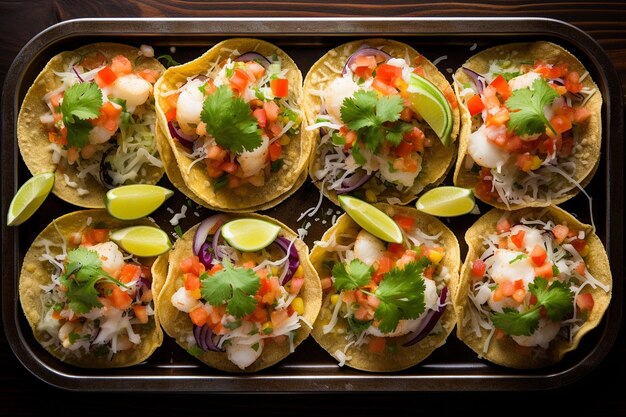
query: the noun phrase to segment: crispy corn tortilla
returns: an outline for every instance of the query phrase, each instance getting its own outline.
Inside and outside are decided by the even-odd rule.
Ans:
[[[187,150],[169,132],[164,110],[167,105],[165,92],[176,90],[191,77],[202,74],[206,74],[215,62],[222,62],[229,58],[234,59],[245,52],[254,51],[265,56],[277,55],[288,70],[289,96],[300,107],[302,96],[302,75],[296,63],[283,51],[276,46],[263,40],[248,38],[233,38],[218,43],[197,59],[181,65],[168,68],[155,85],[155,92],[157,116],[162,130],[169,144],[173,157],[170,167],[178,167],[182,179],[187,189],[203,202],[204,206],[217,210],[233,212],[250,212],[275,206],[291,195],[303,182],[300,174],[305,170],[312,150],[311,144],[303,139],[304,119],[300,128],[300,134],[292,137],[288,145],[282,147],[284,164],[280,171],[271,174],[263,186],[257,187],[248,183],[234,189],[224,188],[215,192],[212,185],[214,179],[208,176],[204,163],[192,164],[194,160],[186,156]]]
[[[198,204],[205,207],[212,208],[203,200],[194,193],[187,187],[176,162],[174,154],[166,137],[161,127],[158,126],[156,135],[157,145],[166,174],[171,183],[188,198]],[[277,205],[297,191],[304,183],[308,176],[306,170],[303,170],[296,182],[286,193],[275,199],[262,204],[258,206],[248,208],[248,210],[255,212],[269,209]],[[224,212],[238,212],[238,210],[221,209]]]
[[[435,217],[420,212],[415,208],[403,206],[395,206],[381,203],[376,206],[391,216],[402,214],[416,219],[416,228],[429,235],[435,235],[441,232],[439,239],[446,252],[441,264],[449,270],[447,287],[449,292],[447,298],[448,304],[435,329],[441,326],[440,332],[433,332],[411,347],[402,347],[407,335],[388,339],[397,343],[397,350],[393,354],[388,351],[382,354],[370,353],[366,345],[359,349],[351,348],[347,354],[352,359],[345,362],[346,366],[364,371],[377,372],[391,372],[406,369],[418,364],[424,360],[436,349],[443,345],[455,327],[456,317],[451,301],[454,296],[458,282],[460,263],[460,250],[458,242],[453,232]],[[338,361],[342,360],[337,354],[338,350],[343,352],[347,344],[344,334],[328,333],[324,335],[323,326],[327,324],[329,319],[324,312],[329,294],[326,298],[319,316],[314,325],[312,335],[319,345]],[[323,234],[321,241],[328,242],[332,237],[342,235],[341,244],[348,244],[353,242],[361,228],[345,213],[337,219],[336,224]],[[311,260],[320,277],[323,278],[324,262],[332,259],[324,248],[316,243],[311,252]],[[338,321],[340,326],[347,329],[347,320],[340,315]]]
[[[405,59],[410,66],[418,59],[419,65],[423,67],[427,79],[433,83],[443,92],[448,92],[452,96],[452,87],[443,74],[425,57],[408,45],[394,40],[376,38],[349,42],[341,45],[329,51],[314,64],[306,75],[304,82],[304,94],[303,107],[308,125],[315,124],[322,104],[321,97],[314,92],[325,90],[335,78],[341,77],[341,72],[347,60],[356,50],[365,45],[381,49],[394,57]],[[453,126],[451,134],[450,145],[446,148],[431,129],[427,129],[423,132],[432,140],[433,146],[426,149],[422,162],[422,169],[411,188],[402,193],[391,186],[379,195],[379,201],[386,202],[388,198],[396,198],[400,200],[399,204],[405,205],[415,199],[417,195],[426,189],[439,185],[445,178],[453,164],[457,148],[456,138],[459,132],[460,124],[460,115],[458,107],[453,107],[452,111],[453,115]],[[318,147],[321,139],[319,130],[307,132],[309,141],[313,143],[313,154],[310,160],[309,169],[309,174],[317,187],[322,188],[322,181],[316,179],[313,173],[322,168],[325,162],[320,158]],[[323,192],[330,200],[339,205],[336,191],[324,187]]]
[[[171,302],[172,295],[183,285],[183,275],[179,266],[182,260],[192,254],[193,241],[198,225],[194,225],[174,245],[170,252],[161,256],[153,266],[152,273],[156,286],[160,288],[158,295],[158,310],[162,326],[166,333],[175,340],[180,346],[186,350],[192,346],[193,334],[193,325],[188,314],[177,309]],[[243,371],[229,360],[226,353],[208,351],[196,356],[199,360],[212,367],[226,372],[247,373],[255,372],[271,366],[282,360],[290,354],[289,343],[276,344],[270,341],[265,344],[261,356]],[[300,259],[300,264],[304,270],[305,281],[299,296],[303,298],[305,310],[303,316],[304,320],[311,324],[315,322],[321,305],[321,286],[318,276],[309,259],[307,245],[298,238],[295,242]],[[266,220],[281,226],[279,236],[283,236],[289,239],[296,239],[297,235],[285,225],[270,217],[251,213],[244,215],[229,215],[230,218],[249,217]],[[295,335],[293,344],[295,348],[309,336],[311,329],[302,321],[301,326]]]
[[[77,206],[88,208],[105,208],[104,198],[108,189],[89,175],[86,179],[86,186],[90,193],[80,196],[76,188],[69,187],[64,179],[64,174],[68,175],[69,181],[76,182],[78,171],[73,164],[64,170],[57,169],[57,165],[52,162],[50,152],[46,149],[50,144],[47,127],[40,121],[40,117],[50,111],[43,99],[45,94],[59,87],[61,84],[54,72],[65,71],[66,66],[71,62],[83,57],[98,53],[102,53],[109,60],[118,55],[122,55],[128,58],[134,64],[136,69],[152,69],[161,72],[165,69],[158,60],[139,55],[140,49],[126,45],[106,42],[86,45],[73,51],[65,51],[53,57],[37,77],[25,96],[18,116],[17,127],[17,135],[20,152],[28,168],[33,175],[45,172],[51,172],[56,170],[55,181],[52,192],[60,198]],[[162,176],[164,172],[163,168],[145,164],[145,174],[140,174],[140,182],[145,183],[156,184]]]
[[[108,228],[115,229],[138,224],[153,225],[149,220],[123,221],[112,218],[105,210],[85,210],[73,212],[60,217],[47,226],[36,238],[24,257],[19,280],[19,296],[22,309],[32,329],[35,339],[53,355],[57,358],[67,363],[84,368],[111,368],[132,366],[145,360],[162,344],[163,334],[156,311],[150,320],[151,326],[141,334],[142,342],[132,350],[124,351],[114,354],[111,360],[106,357],[85,354],[79,358],[67,356],[63,348],[55,349],[46,342],[51,339],[47,332],[38,329],[38,325],[44,314],[40,297],[42,290],[39,286],[49,284],[54,268],[49,262],[39,260],[40,256],[46,252],[44,247],[36,244],[43,239],[58,244],[68,240],[73,233],[78,232],[87,225],[88,218],[92,218],[92,224],[101,223]]]
[[[453,301],[457,317],[457,336],[461,340],[481,357],[501,366],[522,369],[529,369],[545,367],[559,362],[567,352],[575,350],[585,334],[597,327],[609,305],[612,291],[606,292],[599,287],[594,289],[588,285],[581,292],[594,294],[594,306],[586,321],[570,342],[563,339],[553,339],[547,351],[539,347],[531,348],[522,348],[510,338],[492,339],[487,352],[483,352],[483,346],[489,337],[489,331],[483,329],[480,338],[471,329],[469,323],[463,324],[473,306],[468,298],[469,289],[473,282],[471,270],[474,260],[480,257],[484,249],[483,244],[483,237],[495,232],[498,221],[505,215],[513,226],[523,218],[530,219],[551,220],[556,224],[564,224],[575,229],[585,231],[588,250],[588,254],[584,259],[589,272],[600,282],[612,288],[612,277],[607,254],[601,241],[590,226],[582,223],[568,213],[556,206],[549,206],[542,208],[526,208],[508,212],[494,208],[481,217],[465,233],[468,250],[467,256],[461,269],[459,286]]]
[[[491,62],[495,60],[511,59],[513,63],[532,62],[539,59],[552,64],[567,63],[569,69],[577,71],[581,76],[587,72],[583,65],[577,58],[564,48],[551,42],[541,41],[530,43],[518,43],[502,45],[484,50],[468,59],[463,66],[480,74],[488,72]],[[602,98],[600,90],[589,74],[582,82],[583,87],[592,88],[597,91],[584,106],[593,113],[588,121],[574,128],[575,142],[579,144],[580,148],[574,155],[573,159],[576,165],[576,171],[572,178],[584,188],[592,178],[599,164],[601,151],[602,137],[602,124],[601,120]],[[461,88],[455,83],[455,89],[461,112],[461,130],[459,136],[459,147],[453,180],[456,185],[467,188],[473,188],[478,181],[478,174],[465,167],[465,160],[468,153],[469,139],[472,133],[472,118],[460,93]],[[581,191],[575,184],[569,183],[570,189],[560,197],[547,201],[543,191],[543,197],[533,199],[529,198],[524,204],[510,204],[512,210],[524,207],[541,207],[553,204],[557,205],[575,196]],[[460,67],[455,74],[455,79],[462,84],[472,83],[470,79]],[[507,209],[506,205],[499,201],[494,202],[480,199],[496,208]],[[567,180],[563,179],[563,184],[568,184]]]

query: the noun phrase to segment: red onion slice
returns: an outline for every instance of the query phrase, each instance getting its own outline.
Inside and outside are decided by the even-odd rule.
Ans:
[[[221,234],[221,230],[222,226],[220,226],[216,231],[213,237],[212,243],[213,253],[217,261],[221,261],[224,256],[224,255],[218,246],[219,240],[219,238]]]
[[[244,62],[255,61],[261,65],[267,70],[271,62],[268,58],[258,53],[253,51],[249,51],[242,54],[237,58],[233,61]]]
[[[205,267],[208,271],[213,265],[213,258],[210,252],[209,251],[210,246],[208,242],[205,242],[201,247],[201,248],[198,254],[199,260]]]
[[[347,178],[342,182],[341,187],[335,190],[337,194],[342,194],[350,192],[360,187],[372,178],[373,174],[368,174],[362,171],[353,174],[353,175]]]
[[[431,310],[423,320],[426,324],[412,333],[413,337],[403,344],[404,347],[408,347],[413,345],[417,343],[426,337],[432,330],[438,321],[445,311],[446,307],[445,303],[447,298],[447,287],[444,287],[440,295],[439,302],[439,308],[435,311]]]
[[[80,75],[77,70],[75,66],[72,66],[72,69],[79,81],[80,83],[84,82],[84,80]]]
[[[483,91],[485,87],[485,80],[484,76],[468,68],[464,67],[462,67],[462,69],[465,73],[470,78],[477,89],[477,90],[480,95]]]
[[[390,59],[391,59],[391,55],[379,49],[371,47],[362,47],[353,53],[347,60],[342,71],[342,75],[346,74],[351,65],[355,61],[357,57],[362,56],[374,56],[378,62],[385,62]]]
[[[280,284],[283,285],[290,281],[293,275],[299,266],[300,264],[299,256],[294,240],[293,242],[284,237],[280,236],[274,241],[284,252],[289,254],[288,264],[288,270],[283,280]]]
[[[209,234],[216,226],[219,226],[224,223],[227,219],[226,215],[218,214],[209,217],[202,221],[198,227],[194,236],[193,249],[194,256],[199,254],[203,245],[207,240]]]
[[[216,343],[213,339],[213,333],[209,326],[205,325],[201,327],[194,324],[193,329],[194,338],[199,347],[203,350],[206,351],[224,352],[224,350],[217,347],[217,345],[221,336],[218,337],[217,343]]]
[[[168,128],[171,135],[175,138],[185,147],[189,149],[193,148],[194,141],[197,139],[197,135],[188,135],[183,132],[171,121],[168,124]]]

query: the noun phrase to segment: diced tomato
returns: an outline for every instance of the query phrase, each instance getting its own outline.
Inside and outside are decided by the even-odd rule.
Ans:
[[[584,239],[580,239],[576,238],[577,239],[574,239],[570,242],[576,251],[580,253],[581,252],[585,249],[586,245],[586,241]]]
[[[377,62],[375,57],[370,55],[361,55],[356,57],[350,69],[360,78],[366,78],[370,77],[373,73],[374,69],[376,68]]]
[[[112,70],[110,66],[106,66],[98,72],[94,78],[96,82],[99,87],[103,87],[109,85],[114,82],[117,78],[116,73]]]
[[[190,311],[189,314],[191,320],[193,324],[200,327],[204,326],[207,322],[210,316],[206,309],[200,306]]]
[[[503,293],[502,292],[501,286],[499,283],[493,291],[493,300],[496,302],[502,301],[504,298],[505,297]]]
[[[535,276],[544,278],[548,280],[552,278],[554,273],[553,269],[552,264],[551,262],[546,262],[539,266],[534,268],[535,274]]]
[[[210,145],[207,151],[207,158],[213,160],[222,162],[227,156],[228,152],[224,149],[218,145]]]
[[[229,80],[229,84],[232,89],[240,93],[242,93],[246,88],[250,80],[247,74],[244,70],[240,68],[236,68],[233,73],[233,76]]]
[[[582,89],[582,83],[580,83],[580,77],[577,71],[572,71],[568,73],[566,78],[564,84],[568,91],[572,93],[579,93]]]
[[[265,127],[267,123],[267,116],[265,111],[261,108],[258,108],[253,111],[253,115],[257,120],[258,124],[260,128],[265,128]]]
[[[107,62],[107,57],[103,54],[98,51],[93,53],[92,53],[83,58],[80,62],[82,66],[86,69],[94,69],[103,65]]]
[[[513,282],[510,280],[506,279],[499,282],[498,285],[501,291],[503,296],[508,297],[509,297],[513,294],[515,290],[515,286]]]
[[[236,174],[238,170],[238,164],[234,162],[231,162],[227,160],[227,161],[222,162],[220,165],[220,169],[231,174]]]
[[[386,338],[382,337],[379,337],[371,336],[370,340],[368,344],[368,351],[371,353],[376,353],[374,354],[382,353],[384,352],[386,345]]]
[[[135,264],[127,263],[122,268],[121,273],[119,279],[122,283],[128,283],[133,281],[139,278],[142,274],[142,270],[140,266]]]
[[[483,103],[481,98],[480,95],[476,94],[469,99],[467,103],[467,107],[471,115],[473,116],[477,114],[482,112],[485,107],[484,103]]]
[[[412,152],[413,145],[410,142],[402,140],[404,141],[401,141],[399,145],[398,145],[394,148],[394,152],[396,156],[401,157],[408,155]]]
[[[210,275],[213,275],[218,272],[222,270],[223,269],[223,265],[220,263],[216,263],[216,264],[212,266],[209,272]]]
[[[109,239],[109,229],[102,228],[98,228],[96,229],[92,229],[93,237],[94,240],[98,243],[104,243],[108,241]]]
[[[505,100],[511,96],[512,92],[511,88],[505,78],[500,74],[490,83],[490,86],[493,86],[497,92]]]
[[[545,249],[541,246],[536,244],[530,254],[530,257],[535,266],[542,266],[545,262],[547,258],[547,253]]]
[[[594,299],[592,294],[590,293],[581,293],[576,296],[576,303],[578,308],[583,312],[590,312],[593,310],[594,304]]]
[[[276,122],[278,118],[279,110],[280,110],[277,104],[273,101],[266,101],[268,102],[263,102],[263,110],[265,111],[267,120],[270,123]]]
[[[391,243],[388,247],[387,251],[395,258],[400,258],[404,253],[406,249],[405,248],[402,244],[396,243]]]
[[[190,257],[185,258],[181,261],[179,266],[182,273],[190,273],[194,274],[198,276],[202,274],[205,270],[204,265],[199,261],[199,257],[194,255],[188,256]]]
[[[520,230],[514,235],[510,235],[511,240],[517,248],[521,248],[523,244],[525,235],[525,231],[524,230]]]
[[[408,232],[408,231],[412,231],[415,227],[416,219],[413,217],[400,214],[396,214],[393,218],[394,221],[404,230]]]
[[[477,278],[481,279],[483,278],[486,271],[486,266],[485,262],[480,259],[477,259],[473,262],[471,271],[473,276]]]
[[[515,155],[516,159],[516,166],[523,172],[528,172],[532,171],[532,168],[534,156],[529,153],[522,153],[524,154],[519,154]]]
[[[575,266],[575,270],[579,275],[584,276],[585,276],[586,268],[586,266],[584,262],[580,262]]]
[[[267,322],[269,320],[269,316],[267,311],[265,307],[264,308],[262,304],[258,303],[254,311],[250,316],[251,320],[256,322],[263,323]]]
[[[255,61],[249,61],[245,63],[247,71],[257,80],[258,80],[264,75],[266,70],[265,69],[262,65]]]
[[[386,256],[382,256],[378,261],[378,266],[372,277],[372,280],[377,283],[380,283],[384,275],[392,269],[394,261],[390,257]]]
[[[366,321],[371,320],[373,316],[370,311],[370,308],[366,306],[361,305],[356,311],[354,314],[355,319],[362,321]]]
[[[152,84],[154,84],[158,79],[160,75],[160,72],[156,70],[148,69],[144,69],[137,71],[137,73],[138,77],[139,76],[148,82]]]
[[[364,292],[360,290],[356,290],[355,292],[356,302],[361,305],[363,305],[367,304],[367,296]]]
[[[488,126],[500,126],[506,124],[510,117],[508,109],[506,107],[502,107],[494,114],[489,113],[487,117],[486,124]]]
[[[345,291],[345,290],[341,292],[341,297],[343,302],[350,304],[356,302],[356,300],[355,291],[351,290]]]
[[[426,74],[424,69],[422,66],[418,66],[413,69],[413,73],[414,73],[421,76],[425,78],[426,76]]]
[[[65,93],[59,93],[52,95],[49,99],[51,104],[53,108],[58,108],[60,105],[60,100],[63,98],[64,94]]]
[[[185,273],[184,276],[184,283],[185,289],[189,291],[193,291],[199,289],[201,285],[201,284],[200,280],[198,276],[192,273]]]
[[[112,290],[110,295],[107,297],[113,306],[121,310],[125,310],[132,304],[132,299],[129,294],[121,290],[119,287],[115,286]]]
[[[320,280],[321,286],[323,291],[325,291],[333,287],[332,279],[329,277],[325,277],[321,279]]]
[[[556,133],[562,133],[567,131],[571,129],[572,128],[572,124],[568,117],[564,115],[555,115],[550,121],[551,126],[558,132]]]
[[[383,95],[392,95],[397,94],[397,91],[394,87],[387,84],[380,79],[381,78],[375,77],[372,83],[372,88],[379,92]]]
[[[135,316],[140,323],[144,324],[148,322],[148,316],[146,308],[144,305],[137,305],[133,306],[133,309]]]
[[[302,287],[304,283],[304,278],[292,278],[289,282],[289,286],[288,290],[290,294],[298,294]]]
[[[508,219],[506,218],[501,218],[498,222],[496,226],[496,229],[498,233],[502,233],[509,232],[511,227],[511,225]]]
[[[175,107],[171,107],[165,114],[166,120],[169,122],[176,120],[177,108]]]
[[[402,68],[384,63],[379,65],[376,71],[376,78],[381,80],[383,82],[388,85],[392,85],[393,81],[397,78],[402,76]]]
[[[282,154],[282,146],[278,140],[274,140],[269,146],[269,156],[271,161],[275,161],[279,159],[281,159],[280,158]]]
[[[272,92],[275,97],[279,97],[283,98],[288,97],[289,90],[288,79],[275,78],[270,81],[270,87]]]

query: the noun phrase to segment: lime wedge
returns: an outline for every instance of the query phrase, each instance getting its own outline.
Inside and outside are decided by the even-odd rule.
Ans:
[[[105,198],[105,205],[108,212],[114,217],[123,220],[133,220],[147,216],[155,211],[166,200],[174,194],[171,190],[156,185],[144,184],[134,184],[132,185],[126,185],[114,188],[107,192]]]
[[[416,203],[416,208],[425,213],[441,217],[451,217],[463,215],[472,211],[475,205],[475,201],[473,193],[471,189],[453,186],[441,186],[429,190],[419,197]]]
[[[160,255],[168,251],[172,246],[169,238],[166,232],[155,226],[137,225],[115,230],[110,234],[110,239],[121,247],[122,249],[131,254],[142,257],[150,257]]]
[[[448,146],[450,142],[450,136],[453,125],[453,119],[452,110],[448,102],[442,92],[430,81],[416,74],[411,74],[408,91],[408,97],[414,110],[420,114],[437,135],[444,146]]]
[[[226,242],[236,249],[246,252],[251,252],[260,250],[268,246],[276,239],[281,228],[277,225],[263,220],[251,218],[242,218],[227,222],[222,226],[221,233]]]
[[[402,243],[403,236],[400,228],[396,222],[382,211],[370,204],[357,198],[345,195],[342,195],[338,197],[341,206],[354,221],[371,234],[387,242]]]
[[[47,172],[34,175],[21,186],[13,198],[10,204],[7,215],[7,225],[12,226],[16,226],[21,224],[30,218],[41,205],[53,188],[55,177],[54,172]]]

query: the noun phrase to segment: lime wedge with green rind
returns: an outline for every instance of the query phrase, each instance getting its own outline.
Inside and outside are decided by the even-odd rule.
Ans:
[[[455,217],[469,213],[475,208],[475,199],[471,189],[453,186],[440,186],[429,190],[420,196],[416,202],[416,208],[425,213],[440,217]]]
[[[411,105],[416,112],[420,114],[437,135],[444,146],[448,146],[450,142],[450,137],[453,126],[453,117],[452,110],[447,100],[441,91],[430,81],[416,74],[411,74],[409,85],[407,92]]]
[[[151,257],[160,255],[171,249],[171,242],[166,232],[155,226],[139,225],[122,228],[112,231],[109,238],[125,251],[133,255],[141,257]]]
[[[47,172],[34,175],[20,187],[14,196],[10,204],[7,214],[7,226],[13,226],[20,225],[31,217],[43,203],[51,191],[55,181],[55,172]]]
[[[280,226],[264,220],[253,218],[242,218],[230,221],[224,224],[221,230],[221,234],[225,241],[234,248],[244,252],[252,252],[260,250],[270,245],[277,237],[281,229]]]
[[[370,204],[364,201],[354,197],[346,195],[342,195],[338,197],[341,206],[352,219],[364,229],[373,235],[387,242],[401,243],[403,239],[402,231],[396,222],[381,210]]]

